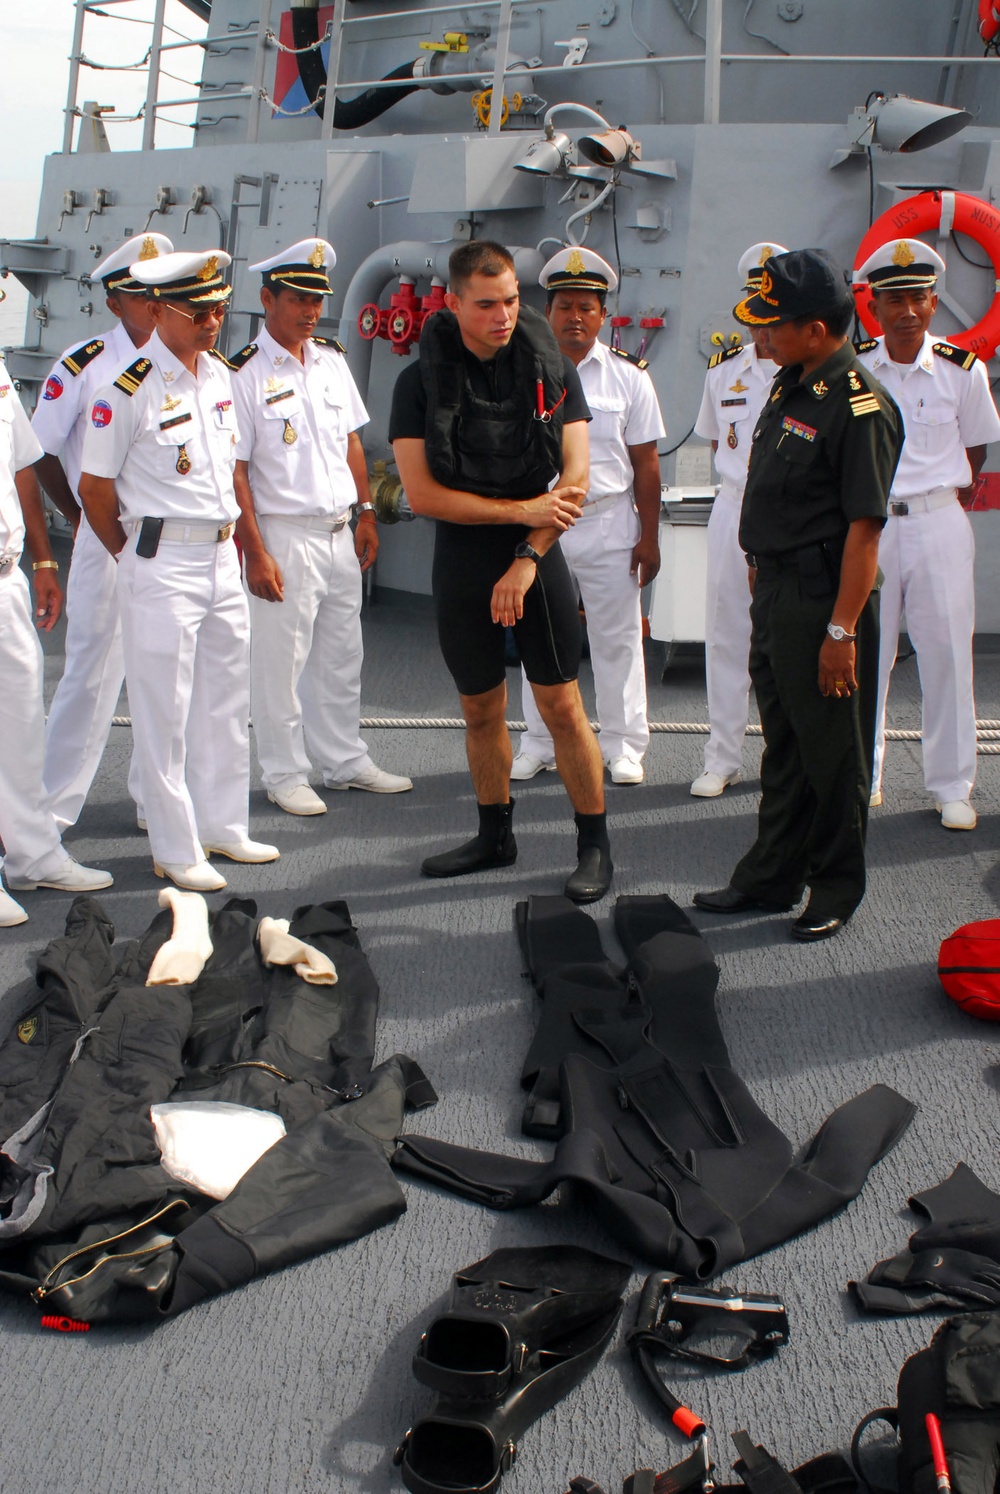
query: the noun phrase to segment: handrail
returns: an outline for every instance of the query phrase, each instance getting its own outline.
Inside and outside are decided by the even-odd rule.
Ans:
[[[561,77],[642,67],[663,68],[693,65],[704,69],[703,122],[718,123],[722,113],[722,68],[751,65],[940,67],[950,69],[997,65],[996,58],[988,55],[861,53],[798,54],[727,52],[722,50],[723,0],[707,0],[705,22],[706,38],[703,50],[667,55],[648,55],[585,61],[568,68],[562,62],[531,67],[532,77]],[[166,42],[164,32],[178,32],[165,24],[166,0],[155,0],[152,19],[140,18],[151,27],[146,97],[143,107],[143,151],[154,148],[157,117],[162,112],[207,102],[204,92],[185,98],[159,100],[159,87],[166,74],[160,65],[164,53],[199,48],[209,57],[215,48],[238,43],[251,43],[254,53],[253,77],[246,85],[211,99],[249,101],[246,142],[255,143],[259,135],[261,107],[272,103],[264,87],[272,0],[260,0],[260,17],[229,33]],[[329,26],[329,52],[321,137],[330,140],[334,133],[333,100],[344,94],[399,88],[398,78],[341,79],[344,28],[413,17],[413,9],[391,9],[378,14],[344,15],[345,5],[335,4]],[[447,75],[448,83],[491,82],[495,98],[502,94],[507,71],[512,18],[515,7],[537,6],[545,0],[477,0],[477,10],[499,12],[495,28],[495,50],[491,66]],[[81,116],[78,101],[81,66],[95,67],[83,52],[84,23],[87,15],[100,16],[113,6],[131,4],[135,0],[77,0],[72,43],[62,150],[67,155],[73,148],[74,120]],[[422,17],[456,13],[459,0],[420,7]],[[501,131],[501,108],[492,110],[487,133],[494,136]],[[433,87],[440,79],[413,79],[417,87]],[[138,70],[132,67],[110,66],[107,71]]]

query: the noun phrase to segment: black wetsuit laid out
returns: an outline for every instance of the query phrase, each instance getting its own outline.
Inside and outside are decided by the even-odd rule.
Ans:
[[[78,897],[70,907],[66,936],[51,943],[38,960],[39,995],[0,1047],[0,1286],[34,1294],[44,1310],[85,1320],[156,1319],[366,1233],[405,1212],[405,1199],[388,1163],[406,1108],[432,1102],[433,1091],[413,1060],[397,1055],[372,1070],[378,988],[344,903],[334,902],[297,909],[289,932],[331,957],[339,975],[335,986],[310,986],[289,967],[265,968],[255,944],[255,903],[235,898],[209,917],[214,951],[196,983],[147,989],[144,983],[154,955],[171,935],[171,913],[161,912],[143,937],[115,951],[113,926],[97,901]],[[167,1101],[222,1101],[280,1114],[286,1130],[220,1202],[169,1176],[161,1166],[149,1105]]]
[[[780,1243],[832,1215],[858,1194],[871,1167],[900,1139],[916,1108],[889,1087],[877,1085],[836,1109],[798,1158],[787,1138],[764,1115],[731,1065],[713,1002],[719,975],[710,950],[683,913],[667,897],[622,897],[616,904],[615,925],[629,964],[621,970],[605,957],[593,922],[563,897],[534,897],[519,908],[522,945],[542,1003],[542,1014],[521,1080],[532,1087],[522,1126],[526,1133],[557,1140],[551,1162],[523,1160],[411,1135],[403,1137],[392,1165],[492,1208],[505,1209],[536,1204],[570,1180],[601,1221],[642,1258],[690,1277],[705,1278]]]
[[[560,472],[562,424],[590,419],[576,367],[559,350],[543,318],[523,307],[511,343],[483,361],[462,346],[453,314],[441,311],[428,321],[421,339],[421,361],[402,370],[394,391],[388,439],[424,439],[430,472],[445,486],[485,497],[519,500],[539,496]],[[482,694],[503,682],[506,670],[504,629],[489,616],[493,587],[513,562],[515,546],[527,537],[522,525],[466,525],[437,520],[432,581],[442,653],[461,695]],[[543,556],[514,629],[529,681],[543,685],[560,684],[577,678],[582,642],[577,595],[557,543]],[[538,365],[546,411],[557,406],[549,421],[537,420],[536,356],[529,335],[548,358]],[[435,402],[451,396],[444,415]]]

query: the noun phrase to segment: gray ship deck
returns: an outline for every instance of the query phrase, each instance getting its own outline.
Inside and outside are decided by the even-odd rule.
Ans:
[[[843,1285],[904,1245],[910,1229],[902,1204],[965,1159],[990,1186],[998,1186],[996,1032],[961,1014],[943,997],[934,971],[939,940],[959,923],[996,914],[1000,892],[997,758],[981,757],[976,834],[945,834],[924,794],[916,745],[891,745],[883,806],[871,819],[869,896],[846,933],[812,948],[790,943],[786,918],[697,918],[721,966],[719,1011],[734,1063],[767,1113],[797,1142],[806,1142],[831,1108],[878,1080],[890,1083],[920,1105],[914,1124],[853,1205],[822,1227],[727,1274],[740,1286],[782,1294],[788,1306],[792,1340],[775,1360],[736,1376],[696,1375],[686,1398],[710,1420],[720,1480],[729,1479],[732,1428],[746,1427],[788,1466],[847,1441],[862,1413],[893,1401],[902,1358],[928,1340],[938,1318],[878,1321],[859,1317]],[[572,1201],[504,1215],[404,1180],[409,1212],[369,1238],[246,1287],[152,1330],[117,1326],[74,1336],[43,1333],[30,1303],[2,1297],[4,1486],[6,1494],[319,1494],[375,1494],[401,1487],[390,1457],[402,1433],[433,1399],[410,1376],[410,1356],[454,1270],[500,1245],[574,1241],[623,1255]],[[366,735],[376,760],[415,778],[409,795],[332,794],[325,818],[295,820],[268,804],[257,779],[251,793],[252,833],[280,844],[283,859],[264,868],[226,866],[232,892],[255,896],[261,912],[284,917],[300,902],[346,896],[381,987],[380,1056],[407,1051],[421,1062],[441,1098],[416,1124],[430,1134],[532,1156],[549,1150],[519,1137],[519,1070],[535,1016],[512,928],[513,903],[530,893],[558,891],[572,859],[568,805],[553,774],[519,787],[519,862],[511,870],[449,883],[419,878],[421,856],[468,833],[474,809],[458,730],[372,730]],[[747,742],[744,783],[717,801],[693,801],[687,785],[700,768],[702,737],[654,735],[643,787],[608,789],[618,892],[667,892],[686,906],[694,889],[722,884],[753,828],[759,739]],[[571,1475],[584,1472],[615,1494],[635,1466],[669,1467],[684,1450],[637,1381],[623,1342],[648,1265],[636,1259],[631,1299],[614,1345],[589,1380],[523,1437],[507,1494],[563,1494]],[[82,860],[111,868],[117,885],[102,897],[122,940],[140,933],[156,910],[157,883],[125,789],[129,731],[115,727],[92,798],[67,844]],[[454,716],[455,703],[425,607],[385,601],[367,610],[364,709],[368,717]],[[22,984],[33,954],[61,929],[70,898],[45,891],[24,896],[30,923],[0,933],[0,991]],[[652,719],[701,722],[706,713],[700,657],[675,659],[665,683],[650,669]],[[1000,654],[984,639],[978,663],[979,716],[1000,718]],[[918,725],[915,662],[899,667],[889,710],[893,725]],[[608,904],[592,909],[612,950]],[[519,714],[519,680],[510,670],[511,718]],[[50,642],[52,684],[60,666],[58,636]],[[14,1017],[10,998],[0,1004],[0,1027]]]

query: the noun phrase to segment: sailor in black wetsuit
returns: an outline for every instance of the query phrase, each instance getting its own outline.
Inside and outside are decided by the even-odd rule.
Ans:
[[[512,625],[536,703],[555,744],[556,763],[576,812],[579,864],[565,886],[566,895],[578,902],[592,902],[606,893],[613,873],[604,810],[602,757],[583,707],[577,681],[581,644],[578,604],[557,538],[578,519],[588,479],[587,408],[575,367],[562,355],[542,316],[520,306],[513,260],[506,249],[487,240],[464,244],[451,255],[446,310],[431,317],[422,331],[419,363],[402,372],[394,392],[390,431],[400,475],[413,511],[438,519],[433,578],[442,653],[457,685],[467,729],[468,759],[479,806],[480,833],[465,845],[423,861],[425,876],[452,876],[512,863],[516,857],[509,789],[512,748],[506,728],[505,628]]]

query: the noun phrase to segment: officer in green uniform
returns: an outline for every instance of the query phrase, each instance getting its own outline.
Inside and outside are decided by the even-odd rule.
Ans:
[[[809,887],[808,907],[791,926],[792,937],[813,941],[834,935],[856,909],[866,889],[864,849],[873,755],[878,653],[877,551],[891,483],[903,441],[903,424],[895,403],[856,358],[846,335],[854,310],[844,273],[825,250],[807,249],[769,258],[758,291],[734,308],[738,321],[767,328],[770,355],[782,368],[755,430],[739,534],[750,568],[752,635],[750,665],[764,737],[757,841],[737,865],[727,888],[694,894],[695,906],[719,913],[788,911]]]

